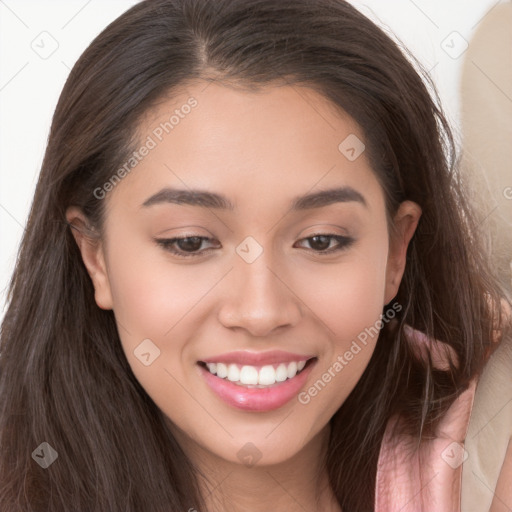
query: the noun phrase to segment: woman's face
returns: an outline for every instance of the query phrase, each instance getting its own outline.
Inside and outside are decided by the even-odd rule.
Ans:
[[[148,115],[139,130],[140,141],[136,164],[103,200],[108,201],[102,245],[81,244],[83,257],[94,283],[98,306],[114,310],[122,345],[133,372],[151,398],[170,420],[169,424],[184,445],[241,464],[259,459],[259,464],[279,463],[297,454],[324,429],[361,377],[374,349],[383,306],[396,295],[405,263],[405,250],[421,213],[414,203],[403,203],[396,217],[398,236],[389,238],[383,192],[365,157],[363,132],[352,119],[335,111],[321,95],[300,86],[268,87],[258,92],[248,92],[225,86],[201,82],[186,88]]]

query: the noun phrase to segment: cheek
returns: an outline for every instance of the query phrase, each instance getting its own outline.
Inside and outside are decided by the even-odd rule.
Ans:
[[[143,243],[113,234],[111,238],[111,248],[108,252],[110,284],[113,298],[115,316],[121,343],[127,359],[137,379],[159,406],[164,405],[171,391],[175,401],[180,401],[180,386],[177,382],[183,382],[189,363],[190,340],[194,335],[205,313],[202,308],[204,299],[208,297],[215,285],[227,271],[220,266],[204,265],[173,265],[163,250],[147,242]],[[149,353],[150,364],[146,366],[144,359],[141,354]],[[187,397],[183,396],[183,408]]]
[[[366,239],[348,251],[344,258],[334,265],[321,266],[317,264],[315,269],[303,269],[302,274],[307,277],[302,280],[300,296],[305,298],[307,304],[329,328],[330,335],[342,345],[356,336],[367,327],[374,324],[383,310],[386,279],[386,266],[388,251],[387,237],[377,234],[376,236]]]
[[[112,236],[112,249],[109,253],[109,277],[116,319],[125,326],[134,338],[151,338],[160,339],[166,336],[180,320],[186,316],[194,307],[212,288],[225,272],[225,269],[210,265],[178,265],[170,260],[163,249],[154,246],[152,242],[138,242],[134,240],[117,244]]]
[[[355,386],[364,372],[373,353],[381,325],[380,319],[383,311],[386,274],[387,248],[387,237],[379,235],[367,241],[347,256],[343,262],[330,268],[326,266],[321,272],[305,281],[302,290],[303,296],[309,297],[308,305],[317,315],[321,319],[330,342],[325,344],[322,361],[311,384],[298,399],[304,407],[304,417],[312,416],[318,426],[326,423],[343,403]],[[304,272],[305,276],[313,273]]]
[[[187,357],[190,339],[195,335],[200,316],[204,315],[201,298],[206,297],[225,272],[223,268],[208,266],[178,265],[172,264],[163,249],[156,248],[150,243],[133,240],[113,234],[111,238],[111,248],[108,252],[109,258],[109,277],[119,335],[125,355],[136,378],[158,407],[179,424],[183,422],[189,428],[189,417],[196,417],[201,411],[194,408],[196,403],[184,389],[183,384],[189,377],[190,365]],[[149,353],[149,358],[143,355]]]

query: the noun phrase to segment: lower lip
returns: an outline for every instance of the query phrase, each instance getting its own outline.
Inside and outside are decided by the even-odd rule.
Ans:
[[[295,397],[304,385],[317,360],[313,360],[296,376],[281,383],[277,383],[271,386],[264,388],[249,388],[235,384],[226,379],[222,379],[212,374],[205,368],[200,365],[198,365],[204,378],[209,386],[217,396],[229,405],[242,410],[257,412],[264,412],[274,410],[283,406]]]

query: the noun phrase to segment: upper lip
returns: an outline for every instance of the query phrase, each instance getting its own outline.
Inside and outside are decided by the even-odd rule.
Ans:
[[[286,363],[294,361],[296,362],[305,361],[314,357],[313,355],[305,355],[292,353],[280,350],[274,350],[270,351],[260,352],[236,351],[221,354],[208,358],[200,360],[205,363],[216,363],[220,362],[225,363],[231,363],[235,364],[256,366],[261,365],[269,365],[279,363]]]

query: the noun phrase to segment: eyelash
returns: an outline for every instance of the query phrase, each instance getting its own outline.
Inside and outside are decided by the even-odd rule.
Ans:
[[[212,240],[211,238],[191,235],[192,236],[179,237],[168,239],[155,239],[156,243],[162,247],[165,250],[181,258],[187,258],[198,257],[209,253],[214,249],[212,248],[202,251],[192,252],[180,251],[173,248],[174,244],[180,241],[191,239],[200,239],[201,243],[205,240]],[[324,233],[317,233],[298,241],[300,242],[318,237],[326,237],[338,242],[338,245],[332,248],[321,251],[316,251],[313,249],[308,249],[317,255],[321,256],[328,255],[348,249],[355,241],[353,238],[344,236]]]

